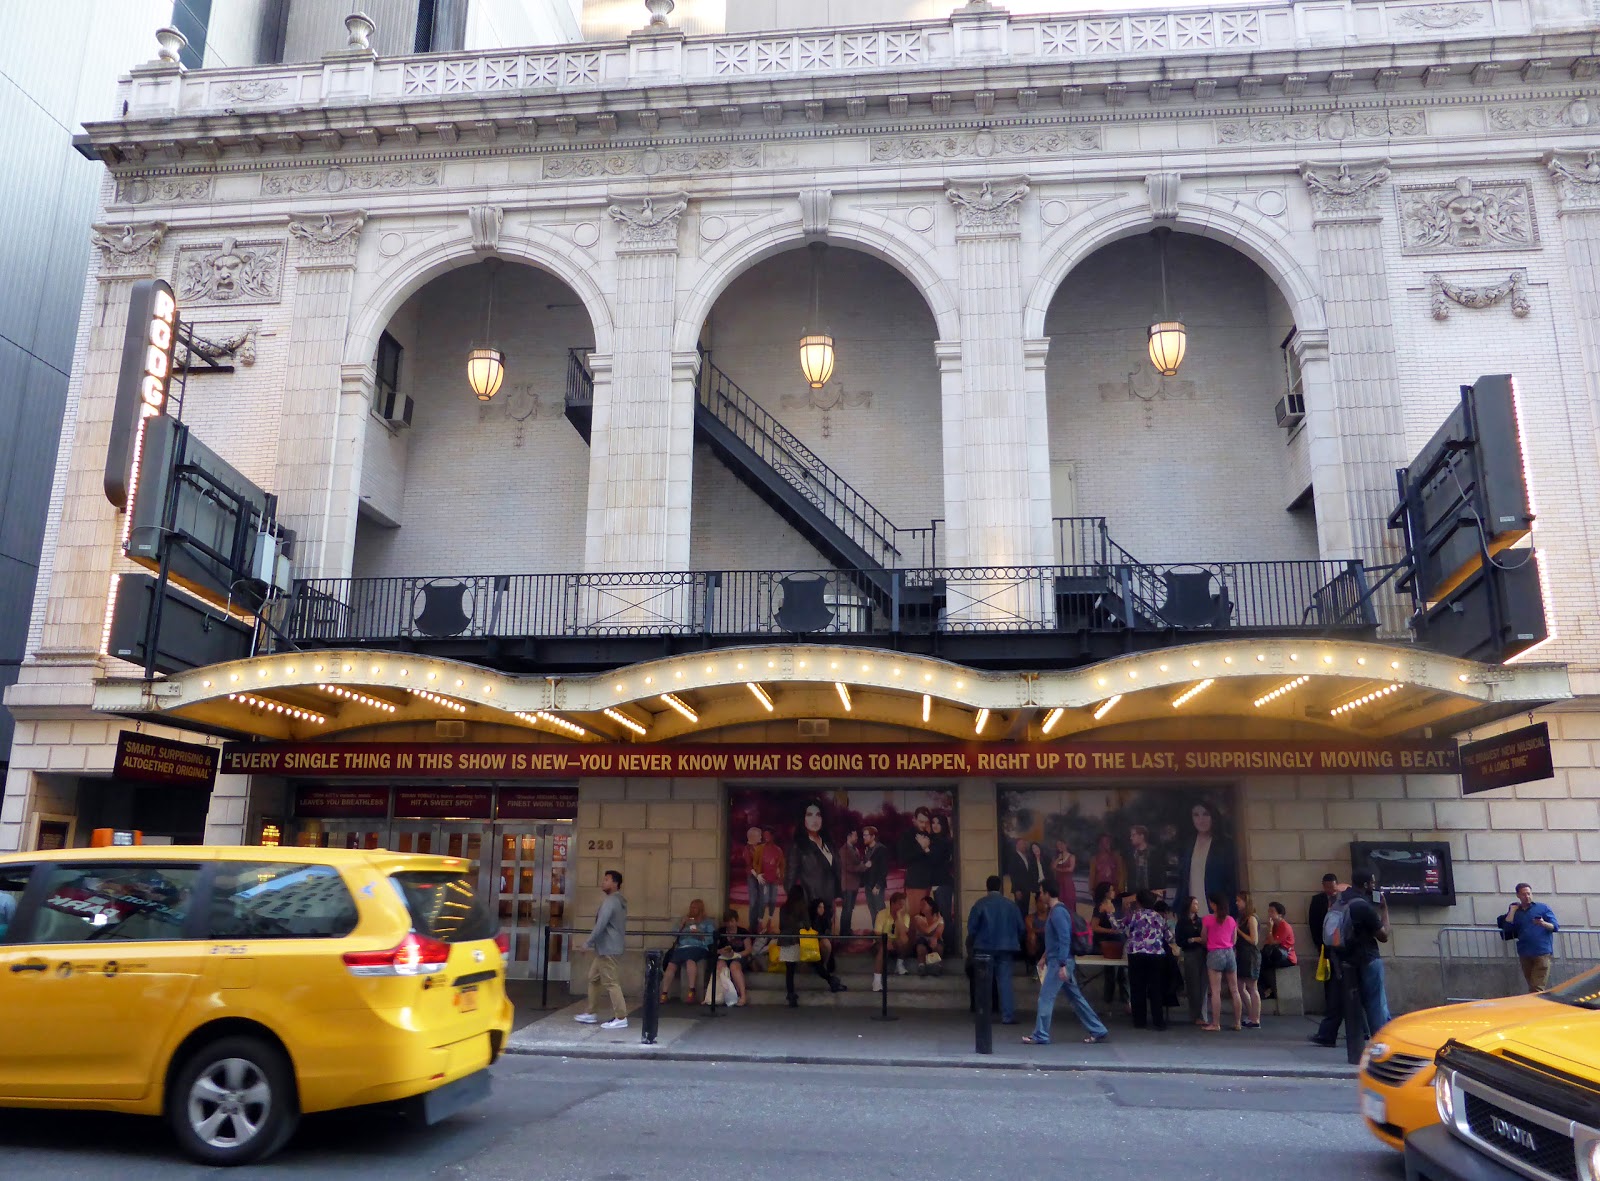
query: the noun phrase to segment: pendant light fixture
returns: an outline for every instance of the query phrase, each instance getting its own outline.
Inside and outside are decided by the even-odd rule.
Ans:
[[[486,326],[483,342],[469,351],[467,359],[467,374],[470,386],[479,400],[485,402],[491,400],[501,388],[505,372],[505,355],[493,344],[492,320],[496,273],[499,263],[498,259],[491,258],[485,261],[488,269],[488,291],[486,315]]]
[[[822,389],[831,378],[835,363],[834,339],[825,332],[812,332],[821,326],[820,297],[820,276],[823,253],[827,248],[826,243],[814,242],[809,246],[810,254],[811,316],[800,342],[800,361],[802,372],[812,389]]]
[[[1153,231],[1158,247],[1162,297],[1162,318],[1149,328],[1148,350],[1151,362],[1158,373],[1166,378],[1176,374],[1185,356],[1187,341],[1187,332],[1183,323],[1170,317],[1168,307],[1166,265],[1166,243],[1171,230],[1163,225]]]

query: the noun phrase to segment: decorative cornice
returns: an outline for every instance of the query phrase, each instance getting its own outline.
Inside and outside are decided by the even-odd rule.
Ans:
[[[1385,159],[1360,162],[1318,163],[1310,162],[1302,164],[1300,171],[1311,197],[1317,220],[1375,220],[1380,216],[1376,204],[1376,192],[1391,174]]]
[[[1451,303],[1470,309],[1486,309],[1509,297],[1512,313],[1518,318],[1525,318],[1531,309],[1526,290],[1527,275],[1525,270],[1518,269],[1511,272],[1504,282],[1480,286],[1453,284],[1436,272],[1428,276],[1431,299],[1431,312],[1434,320],[1443,321],[1449,317]]]
[[[101,275],[109,276],[153,275],[160,245],[168,229],[165,222],[116,224],[97,224],[92,227],[91,243],[102,251]]]

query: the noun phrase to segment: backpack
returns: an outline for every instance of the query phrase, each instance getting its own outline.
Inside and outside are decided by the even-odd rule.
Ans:
[[[1330,950],[1345,955],[1354,941],[1355,935],[1351,912],[1351,900],[1340,894],[1330,905],[1322,926],[1322,943]]]
[[[1093,954],[1094,946],[1092,933],[1089,923],[1073,908],[1068,908],[1071,924],[1071,952],[1074,957]]]

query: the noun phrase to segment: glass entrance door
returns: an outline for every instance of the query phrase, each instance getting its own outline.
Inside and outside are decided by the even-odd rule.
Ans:
[[[315,822],[315,828],[306,828],[301,831],[298,841],[299,846],[306,847],[375,850],[387,847],[387,835],[388,823],[381,819],[367,820],[331,820]]]
[[[392,839],[389,846],[399,852],[441,855],[459,857],[479,864],[482,859],[484,843],[489,831],[488,823],[465,821],[395,820],[392,827]]]
[[[507,823],[497,827],[498,877],[496,884],[499,919],[510,939],[508,975],[514,978],[538,978],[543,975],[547,930],[567,925],[567,898],[572,828],[570,823]],[[549,938],[549,975],[553,981],[570,979],[570,936],[552,934]]]

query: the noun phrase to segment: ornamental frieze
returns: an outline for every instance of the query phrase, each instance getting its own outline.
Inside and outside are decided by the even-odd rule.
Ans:
[[[1575,129],[1587,127],[1594,118],[1594,112],[1589,100],[1579,98],[1566,103],[1492,106],[1487,114],[1491,131],[1506,132],[1519,132],[1531,130]]]
[[[1312,200],[1314,212],[1320,218],[1352,217],[1366,219],[1376,215],[1376,193],[1391,175],[1386,161],[1327,164],[1308,163],[1301,166],[1301,172]]]
[[[261,193],[265,196],[296,194],[337,193],[348,190],[368,191],[439,187],[443,184],[443,169],[437,165],[396,165],[354,168],[330,167],[283,173],[269,173],[262,176]]]
[[[160,244],[168,228],[165,223],[150,223],[115,225],[99,224],[92,226],[91,243],[102,252],[101,273],[106,275],[127,274],[152,274]]]
[[[1047,156],[1101,150],[1101,133],[1098,128],[1073,127],[1047,130],[1006,130],[952,133],[940,135],[871,138],[869,147],[870,159],[874,162],[916,161],[970,157],[980,158],[1022,156]]]
[[[212,177],[151,177],[140,175],[133,175],[117,179],[115,203],[138,205],[150,203],[170,204],[211,200],[214,182]]]
[[[1600,209],[1600,150],[1584,151],[1557,151],[1552,154],[1547,166],[1557,188],[1564,209]]]
[[[217,304],[240,305],[276,302],[281,296],[284,250],[284,242],[240,242],[230,236],[217,245],[182,246],[177,253],[174,284],[180,304]]]
[[[1362,112],[1334,112],[1329,114],[1220,120],[1216,125],[1217,140],[1220,144],[1302,142],[1322,140],[1339,141],[1350,139],[1421,136],[1427,132],[1426,116],[1419,110]]]
[[[1508,299],[1513,315],[1518,318],[1526,318],[1532,309],[1526,292],[1527,272],[1519,269],[1511,272],[1505,280],[1498,283],[1480,285],[1451,283],[1438,273],[1429,274],[1431,314],[1435,320],[1443,321],[1449,318],[1451,303],[1469,309],[1486,309]]]
[[[1523,181],[1474,182],[1464,175],[1448,186],[1401,186],[1395,193],[1403,253],[1418,254],[1466,251],[1538,249],[1539,237],[1529,185]]]
[[[760,144],[746,144],[723,147],[608,152],[604,153],[547,155],[543,159],[543,179],[581,179],[628,175],[686,174],[760,168],[767,164]]]
[[[332,214],[312,215],[290,218],[289,234],[301,243],[301,259],[308,261],[349,261],[354,259],[358,239],[367,215],[360,210],[347,214]]]

